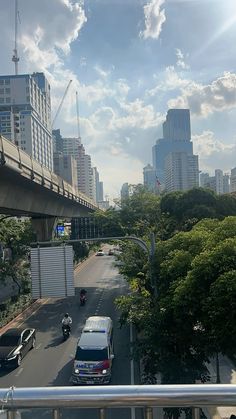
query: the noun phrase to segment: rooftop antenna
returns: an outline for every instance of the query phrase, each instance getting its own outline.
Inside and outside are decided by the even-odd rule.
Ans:
[[[13,55],[12,60],[15,64],[15,75],[19,74],[18,73],[18,64],[19,60],[17,48],[18,32],[18,21],[19,17],[18,4],[18,0],[15,0],[15,47],[13,50]]]
[[[77,119],[77,127],[78,137],[79,141],[81,141],[80,130],[79,112],[79,106],[78,97],[78,93],[76,90],[76,103]]]

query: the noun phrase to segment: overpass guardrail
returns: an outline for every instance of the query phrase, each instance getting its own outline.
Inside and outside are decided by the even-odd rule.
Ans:
[[[107,386],[83,387],[53,387],[31,388],[20,388],[0,389],[0,399],[2,408],[7,414],[7,419],[14,419],[18,418],[19,411],[26,409],[33,409],[34,413],[29,417],[35,417],[37,409],[42,408],[50,409],[50,417],[54,419],[65,418],[70,419],[70,408],[75,409],[82,409],[86,408],[99,409],[99,419],[106,419],[107,409],[129,408],[133,409],[133,413],[132,417],[135,417],[134,407],[143,409],[145,419],[153,419],[153,409],[156,407],[171,407],[192,408],[192,419],[199,419],[203,417],[202,408],[222,406],[232,406],[232,414],[235,414],[236,398],[236,385],[227,384],[223,385],[218,384],[212,385],[199,384],[201,385],[129,385]],[[98,414],[94,412],[94,419]],[[64,417],[63,410],[67,411]]]
[[[42,165],[6,138],[0,135],[0,167],[5,166],[17,172],[22,176],[66,198],[70,199],[91,209],[96,209],[98,208],[94,201],[81,192],[77,190],[63,179]]]

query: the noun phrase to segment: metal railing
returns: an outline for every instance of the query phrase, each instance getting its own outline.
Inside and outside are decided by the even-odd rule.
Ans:
[[[99,409],[100,415],[100,419],[105,419],[106,415],[106,409],[115,408],[144,408],[145,415],[146,419],[153,419],[153,407],[173,407],[192,408],[192,417],[196,419],[200,418],[200,409],[204,407],[232,406],[236,406],[236,385],[138,385],[106,386],[84,387],[59,387],[25,388],[10,388],[0,389],[0,401],[2,409],[6,410],[8,419],[16,419],[18,409],[31,409],[46,408],[51,410],[51,418],[55,419],[59,419],[62,408],[93,408]],[[232,414],[236,412],[234,408]]]

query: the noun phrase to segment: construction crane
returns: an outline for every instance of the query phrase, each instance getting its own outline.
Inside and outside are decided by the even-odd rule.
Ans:
[[[77,119],[77,129],[79,142],[81,139],[80,132],[80,128],[79,113],[79,106],[78,97],[78,93],[76,90],[76,103]]]
[[[19,17],[18,4],[18,0],[15,0],[15,47],[13,50],[13,54],[12,61],[14,62],[15,66],[15,75],[19,74],[18,73],[18,64],[19,60],[17,48],[18,34],[18,21]]]
[[[68,92],[70,86],[72,82],[72,80],[70,80],[67,86],[61,101],[55,115],[53,120],[52,123],[52,127],[53,129],[56,120],[61,110],[63,103]]]

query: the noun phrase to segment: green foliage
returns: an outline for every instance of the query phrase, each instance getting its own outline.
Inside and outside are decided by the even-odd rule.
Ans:
[[[209,379],[206,363],[217,352],[221,352],[227,355],[231,355],[236,345],[236,274],[235,266],[236,256],[236,217],[227,217],[221,221],[214,219],[204,219],[197,223],[190,231],[177,233],[172,237],[164,241],[158,240],[156,244],[156,252],[152,268],[153,279],[156,283],[157,297],[150,293],[142,294],[142,289],[147,292],[147,282],[150,275],[149,265],[137,257],[137,250],[131,246],[123,262],[122,270],[132,285],[131,291],[135,289],[132,284],[136,283],[136,289],[127,297],[123,297],[117,303],[122,312],[122,320],[135,323],[139,332],[136,350],[136,355],[142,358],[144,369],[144,381],[150,383],[155,382],[157,373],[161,374],[163,383],[194,383],[196,379],[204,382]],[[142,273],[142,277],[138,273],[138,268]]]
[[[14,299],[12,298],[8,300],[3,304],[0,305],[0,327],[3,327],[20,313],[32,303],[32,300],[30,295],[25,295],[23,294]]]
[[[36,239],[32,230],[30,221],[20,221],[13,218],[0,221],[0,242],[6,248],[10,249],[11,256],[8,260],[0,261],[0,281],[5,282],[7,278],[12,278],[17,285],[20,292],[29,289],[29,247],[31,242]]]

